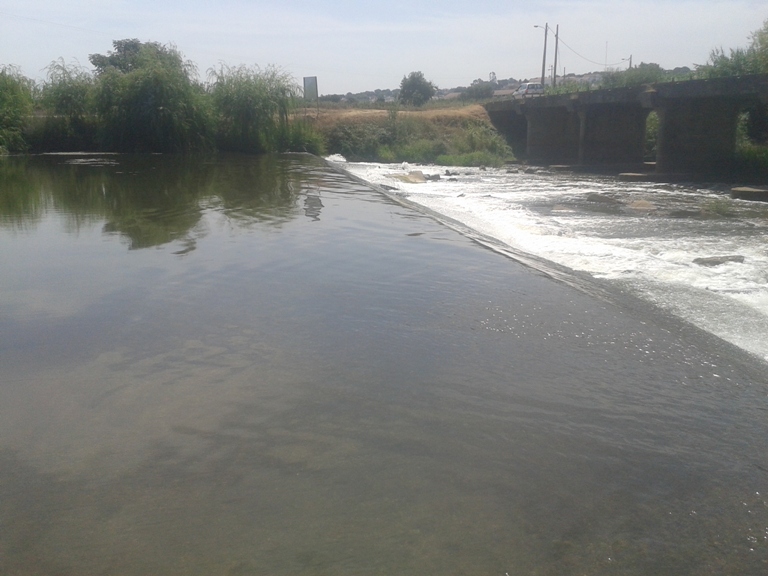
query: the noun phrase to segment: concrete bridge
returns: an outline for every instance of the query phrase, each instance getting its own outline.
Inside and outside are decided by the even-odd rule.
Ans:
[[[664,83],[625,88],[489,102],[485,107],[494,126],[503,134],[518,154],[523,153],[529,162],[536,164],[571,164],[589,167],[626,167],[639,166],[643,163],[647,117],[652,110],[656,111],[659,121],[655,170],[657,174],[714,175],[728,174],[732,170],[737,124],[740,112],[752,106],[768,106],[768,75],[748,76]]]

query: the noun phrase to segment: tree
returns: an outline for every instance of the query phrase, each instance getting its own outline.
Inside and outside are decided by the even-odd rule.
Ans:
[[[33,104],[33,99],[32,95],[33,85],[31,81],[23,76],[18,68],[11,66],[0,66],[0,154],[10,151],[23,151],[27,146],[24,137],[23,130],[25,122],[25,117],[31,113]]]
[[[763,24],[762,28],[752,33],[750,37],[752,43],[746,48],[730,49],[728,54],[721,48],[714,49],[710,54],[708,64],[698,67],[698,72],[705,77],[718,77],[768,73],[768,19]]]
[[[494,82],[487,82],[480,79],[474,80],[470,86],[462,93],[461,98],[463,100],[476,100],[491,99],[493,96],[496,84],[495,83],[495,74],[494,77]]]
[[[768,73],[768,20],[765,20],[761,29],[754,32],[750,35],[751,43],[747,48],[731,49],[728,54],[721,48],[715,49],[711,52],[708,64],[698,67],[697,74],[702,77],[706,78],[736,76]],[[768,143],[768,107],[765,103],[757,102],[747,107],[746,134],[752,141]]]
[[[401,81],[399,97],[400,102],[407,105],[421,106],[432,98],[436,94],[436,89],[435,85],[425,79],[423,73],[419,71],[417,72],[412,72]]]
[[[124,73],[128,73],[139,67],[138,60],[142,47],[142,43],[137,39],[125,39],[121,40],[113,41],[114,50],[105,55],[97,54],[93,54],[89,55],[89,60],[96,69],[97,74],[103,74],[108,68],[112,67]]]
[[[92,75],[85,69],[75,64],[67,65],[62,57],[47,66],[47,79],[42,89],[42,101],[46,108],[54,114],[64,116],[74,121],[79,121],[88,113],[89,99],[90,93],[94,83]]]
[[[196,81],[196,68],[173,46],[164,46],[154,42],[142,43],[136,40],[113,41],[115,50],[107,55],[92,54],[88,57],[97,70],[96,108],[103,125],[103,143],[109,150],[128,151],[178,152],[212,147],[213,141],[211,116],[203,88]]]
[[[656,83],[664,80],[667,75],[666,71],[658,64],[654,63],[642,63],[632,68],[621,71],[610,71],[603,75],[602,84],[604,88],[614,88]]]
[[[300,88],[290,75],[275,67],[260,68],[241,66],[231,68],[222,64],[217,68],[209,69],[210,94],[212,95],[219,127],[218,141],[222,149],[249,152],[281,151],[288,147],[290,138],[289,112],[300,92]]]
[[[94,98],[95,80],[91,72],[75,64],[67,65],[62,57],[47,66],[47,80],[42,86],[40,102],[47,113],[40,132],[33,132],[38,140],[29,142],[35,151],[57,150],[55,151],[92,149],[96,147],[95,137],[97,128],[93,106]]]

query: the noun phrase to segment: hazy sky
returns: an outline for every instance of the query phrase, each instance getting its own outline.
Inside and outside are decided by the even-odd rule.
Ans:
[[[712,48],[747,47],[750,33],[760,28],[768,16],[766,0],[441,0],[392,0],[385,2],[335,0],[0,0],[0,64],[19,65],[26,76],[44,79],[46,66],[58,57],[89,67],[88,54],[111,51],[112,40],[129,38],[173,44],[197,66],[202,77],[217,63],[276,65],[300,81],[303,76],[317,76],[320,94],[342,93],[398,87],[403,76],[418,69],[440,88],[466,86],[477,78],[487,79],[492,71],[500,78],[535,78],[541,74],[544,32],[533,25],[560,25],[561,46],[557,74],[603,70],[606,63],[622,69],[631,55],[634,63],[655,62],[666,68],[706,63]],[[549,35],[547,67],[552,66],[553,34]]]

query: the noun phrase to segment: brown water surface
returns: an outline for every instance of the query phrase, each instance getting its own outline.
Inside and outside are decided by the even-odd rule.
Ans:
[[[755,574],[768,574],[768,404],[764,365],[690,327],[662,320],[628,300],[596,298],[500,255],[309,156],[182,158],[159,156],[49,156],[0,160],[0,571],[4,574],[234,574],[497,574]]]

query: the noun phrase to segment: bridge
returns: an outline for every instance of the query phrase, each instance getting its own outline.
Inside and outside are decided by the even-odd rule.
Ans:
[[[737,126],[740,113],[752,106],[768,106],[768,74],[653,84],[626,88],[598,90],[514,100],[491,101],[485,105],[492,123],[504,135],[517,154],[523,153],[529,162],[535,164],[567,164],[598,168],[643,166],[647,117],[651,111],[656,111],[659,121],[656,154],[655,172],[660,175],[724,175],[732,172]]]

